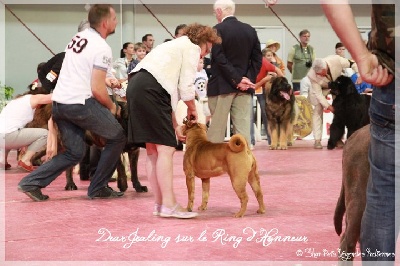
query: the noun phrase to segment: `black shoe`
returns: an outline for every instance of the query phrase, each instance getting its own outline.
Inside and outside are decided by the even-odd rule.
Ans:
[[[47,195],[42,194],[41,189],[39,188],[36,189],[31,191],[24,191],[19,187],[18,189],[24,193],[34,201],[44,201],[49,199],[49,196]]]
[[[124,194],[123,192],[119,192],[115,191],[110,187],[105,187],[101,189],[93,196],[89,196],[90,199],[101,198],[115,198],[123,196]]]
[[[175,148],[176,150],[181,151],[183,150],[183,144],[180,140]]]

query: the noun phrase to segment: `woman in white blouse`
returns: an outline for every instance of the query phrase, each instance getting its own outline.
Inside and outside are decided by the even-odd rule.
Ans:
[[[213,44],[222,42],[215,30],[210,27],[197,24],[191,24],[185,30],[184,36],[159,45],[150,52],[135,68],[132,72],[133,76],[129,81],[127,92],[127,97],[129,113],[128,132],[128,142],[141,146],[146,146],[147,160],[146,166],[148,178],[152,187],[155,198],[154,214],[162,217],[191,218],[196,217],[197,213],[185,211],[177,204],[173,190],[173,156],[177,142],[176,138],[181,141],[185,141],[181,128],[177,123],[174,111],[180,98],[188,106],[187,118],[196,122],[198,117],[195,105],[195,91],[194,82],[199,60],[209,53]]]

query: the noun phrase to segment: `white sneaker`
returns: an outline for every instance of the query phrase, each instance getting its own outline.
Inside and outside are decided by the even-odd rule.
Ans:
[[[315,141],[314,145],[314,149],[323,149],[323,147],[321,143],[321,141]]]
[[[160,215],[161,205],[156,203],[155,203],[153,211],[153,215],[155,216],[159,216]]]
[[[166,218],[170,217],[182,219],[186,219],[193,218],[199,215],[195,212],[180,211],[181,207],[177,204],[172,208],[171,209],[163,205],[162,204],[161,209],[159,215],[160,217],[164,217]]]

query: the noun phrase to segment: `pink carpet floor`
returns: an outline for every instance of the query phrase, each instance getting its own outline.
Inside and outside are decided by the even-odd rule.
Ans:
[[[9,160],[13,167],[2,175],[2,206],[4,213],[3,252],[0,265],[171,265],[280,265],[336,265],[339,239],[333,228],[333,215],[341,184],[341,160],[342,150],[315,150],[311,140],[299,140],[287,151],[270,151],[265,141],[258,142],[253,151],[257,159],[267,213],[262,215],[256,213],[258,205],[250,186],[247,187],[249,202],[245,218],[233,218],[239,207],[239,201],[233,190],[228,175],[212,178],[208,210],[200,213],[199,217],[189,220],[182,220],[156,217],[152,215],[153,197],[151,190],[147,193],[136,193],[130,184],[125,196],[117,199],[89,200],[86,195],[89,181],[79,181],[79,176],[75,174],[74,179],[79,189],[75,191],[64,191],[65,173],[42,191],[50,196],[50,200],[43,202],[34,202],[17,190],[17,184],[26,173],[16,168],[15,155],[11,152]],[[182,166],[183,151],[177,151],[174,157],[174,186],[178,201],[185,207],[187,202],[187,191]],[[145,174],[145,150],[141,150],[138,171],[143,185],[150,186]],[[196,179],[195,208],[201,203],[201,181]],[[287,236],[291,239],[284,241],[276,240]],[[355,265],[361,265],[357,256]],[[116,183],[109,184],[116,190]]]

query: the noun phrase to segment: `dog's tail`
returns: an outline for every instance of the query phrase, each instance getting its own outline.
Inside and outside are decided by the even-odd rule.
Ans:
[[[234,134],[230,139],[228,144],[231,151],[236,152],[240,152],[244,150],[247,145],[246,139],[245,139],[243,135],[239,134]]]
[[[334,218],[334,225],[336,233],[340,236],[342,232],[342,227],[343,217],[346,210],[345,203],[344,185],[342,184],[340,195],[338,199],[337,204],[335,209]]]

